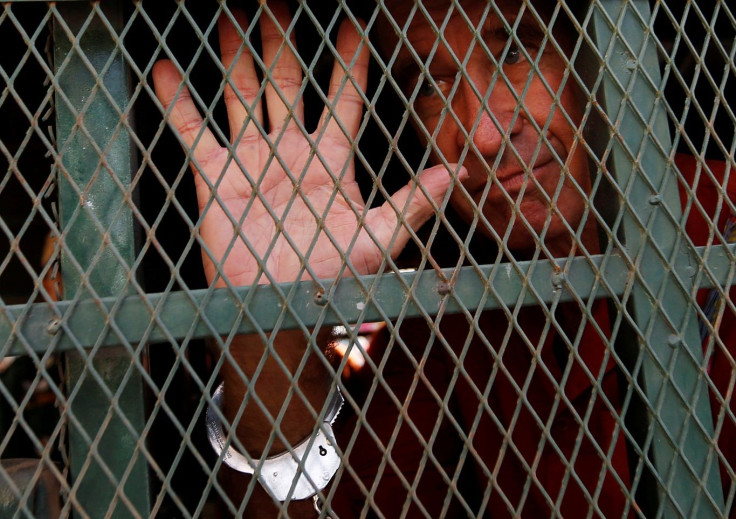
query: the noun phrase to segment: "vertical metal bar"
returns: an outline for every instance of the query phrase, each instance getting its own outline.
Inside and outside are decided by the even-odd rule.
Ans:
[[[119,112],[129,102],[128,72],[115,38],[94,13],[91,3],[77,2],[57,6],[59,15],[54,24],[54,53],[56,81],[57,141],[62,161],[59,178],[60,225],[64,243],[62,254],[64,299],[124,295],[130,291],[130,267],[135,257],[133,217],[129,206],[131,175],[135,167],[129,134],[121,124]],[[147,516],[150,509],[147,463],[138,448],[145,420],[142,380],[137,373],[129,376],[135,353],[127,347],[98,349],[93,355],[72,353],[67,356],[67,384],[70,411],[79,425],[70,420],[69,435],[71,467],[76,489],[76,499],[83,508],[80,516],[121,518]],[[100,3],[109,22],[118,30],[123,26],[122,1]],[[109,394],[118,394],[117,402],[112,403]]]
[[[638,369],[638,385],[645,398],[639,442],[650,458],[653,474],[642,486],[655,492],[639,492],[637,496],[647,515],[662,517],[723,517],[725,513],[717,462],[703,353],[691,293],[696,256],[682,240],[683,230],[676,223],[682,214],[675,175],[668,159],[672,146],[662,99],[661,79],[655,44],[649,33],[651,14],[648,0],[592,0],[588,30],[597,48],[603,77],[596,94],[598,102],[604,105],[611,125],[607,134],[608,166],[626,199],[619,209],[624,214],[617,232],[625,253],[634,265],[632,292],[627,301],[629,314],[634,323],[633,341],[619,346],[622,356],[632,360],[632,369]]]

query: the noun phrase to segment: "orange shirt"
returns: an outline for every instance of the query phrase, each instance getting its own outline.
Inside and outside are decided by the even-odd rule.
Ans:
[[[634,500],[628,499],[630,482],[625,435],[620,419],[622,396],[619,372],[611,358],[609,316],[606,301],[596,301],[588,314],[569,302],[546,311],[538,307],[525,307],[511,316],[499,311],[485,312],[477,316],[451,315],[437,317],[435,330],[420,318],[402,322],[393,335],[385,331],[375,337],[370,351],[381,377],[369,365],[352,384],[350,393],[365,401],[361,416],[344,417],[338,440],[347,455],[348,470],[340,477],[332,505],[340,516],[358,517],[366,510],[377,509],[386,517],[398,517],[408,508],[407,517],[438,517],[444,509],[446,517],[549,517],[554,509],[564,517],[585,517],[593,509],[593,516],[618,517],[634,514]],[[711,393],[714,416],[719,417],[724,406],[730,406],[731,414],[722,416],[716,428],[723,457],[736,468],[736,442],[725,440],[736,437],[733,392],[736,316],[728,309],[720,325],[720,341],[706,341],[705,347],[712,359],[710,375],[717,390]],[[688,214],[687,230],[698,246],[708,243],[708,218],[715,218],[721,230],[730,211],[713,179],[696,175],[696,160],[679,155],[677,163],[687,183],[695,187],[699,210],[689,209],[687,190],[681,185],[683,205]],[[727,182],[728,199],[736,200],[736,178],[731,179],[724,165],[714,162],[715,182]],[[727,477],[723,482],[727,496],[732,483]]]

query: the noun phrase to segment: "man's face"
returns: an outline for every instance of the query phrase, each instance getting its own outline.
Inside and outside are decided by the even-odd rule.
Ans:
[[[407,40],[432,79],[425,77],[409,47],[403,43],[395,67],[407,98],[414,95],[413,107],[420,120],[419,131],[436,144],[435,161],[461,162],[471,174],[462,189],[456,189],[452,196],[453,206],[466,221],[472,221],[479,206],[487,223],[480,221],[478,227],[491,236],[489,225],[512,250],[533,250],[536,236],[542,236],[550,250],[565,253],[580,222],[590,188],[590,181],[585,154],[576,137],[580,114],[572,81],[566,81],[566,61],[554,47],[551,37],[545,41],[545,29],[527,7],[521,7],[519,2],[474,0],[461,2],[463,12],[446,0],[428,0],[423,3],[433,22],[417,10],[408,24]],[[400,26],[405,27],[414,3],[397,1],[388,7]],[[437,28],[444,26],[439,40]]]

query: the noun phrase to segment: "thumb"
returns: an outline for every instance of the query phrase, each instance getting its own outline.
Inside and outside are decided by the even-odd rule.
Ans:
[[[376,208],[376,217],[380,225],[370,225],[380,243],[386,247],[391,246],[390,255],[395,258],[405,246],[410,236],[409,229],[416,231],[435,213],[435,208],[439,206],[456,179],[460,183],[469,176],[466,169],[455,164],[447,165],[440,165],[424,170],[418,177],[418,181],[409,183],[394,194],[389,201],[385,202],[380,208]]]

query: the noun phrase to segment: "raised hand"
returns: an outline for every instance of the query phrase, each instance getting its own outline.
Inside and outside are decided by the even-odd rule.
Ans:
[[[410,236],[406,226],[417,228],[433,214],[432,205],[422,191],[407,185],[392,196],[393,203],[404,215],[402,224],[390,203],[367,211],[354,177],[353,146],[361,121],[369,55],[364,38],[349,20],[341,24],[336,48],[347,70],[336,61],[329,87],[328,102],[316,131],[308,136],[303,129],[302,70],[292,48],[294,40],[288,45],[282,36],[291,21],[287,8],[282,2],[270,2],[261,17],[263,60],[266,66],[264,94],[269,126],[267,135],[262,134],[264,103],[258,94],[262,85],[256,74],[254,60],[235,25],[225,14],[220,17],[219,30],[222,61],[230,79],[225,95],[232,147],[222,147],[204,123],[173,62],[158,61],[153,72],[156,94],[166,108],[169,119],[191,154],[200,212],[204,215],[200,233],[205,243],[203,261],[208,282],[223,286],[225,277],[235,286],[270,282],[262,271],[267,271],[275,282],[339,276],[347,258],[358,274],[374,273],[382,261],[382,247],[396,257]],[[428,195],[437,202],[444,196],[453,179],[442,166],[423,171],[420,179]],[[242,12],[234,12],[235,19],[245,33],[248,23]]]

